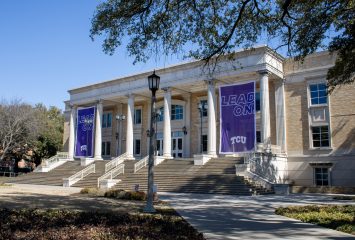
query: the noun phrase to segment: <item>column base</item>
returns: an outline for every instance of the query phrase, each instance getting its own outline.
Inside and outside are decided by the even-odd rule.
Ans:
[[[212,158],[216,158],[219,156],[215,153],[217,152],[211,152],[213,153],[208,153],[208,155]]]
[[[165,154],[167,155],[165,155],[164,153],[163,158],[166,159],[175,159],[170,155]]]
[[[127,156],[123,159],[128,160],[136,160],[134,156]]]

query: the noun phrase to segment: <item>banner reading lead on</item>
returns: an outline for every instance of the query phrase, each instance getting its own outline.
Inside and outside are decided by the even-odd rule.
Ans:
[[[87,108],[81,108],[77,110],[77,120],[76,133],[75,152],[75,156],[78,157],[93,157],[94,130],[95,128],[95,107],[91,107]]]
[[[221,125],[220,132],[220,154],[229,154],[252,151],[255,145],[255,81],[247,83],[223,86],[220,87],[220,121]]]

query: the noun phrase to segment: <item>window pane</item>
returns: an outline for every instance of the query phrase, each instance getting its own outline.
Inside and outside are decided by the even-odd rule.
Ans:
[[[324,147],[329,147],[329,140],[325,140],[321,141],[321,146]]]
[[[322,126],[320,127],[322,132],[328,132],[328,126]]]
[[[109,128],[112,126],[112,113],[108,113],[107,116],[107,123],[106,127]]]
[[[312,132],[313,134],[320,133],[320,128],[318,127],[312,127]]]
[[[260,92],[256,92],[255,95],[255,105],[256,111],[260,111],[260,105],[261,107],[260,102]]]
[[[140,155],[140,139],[136,139],[135,142],[135,155]]]
[[[308,87],[310,87],[310,91],[311,105],[323,104],[327,104],[327,97],[326,86],[324,83],[320,83],[318,84],[313,84]]]
[[[320,98],[319,99],[319,104],[326,104],[327,102],[327,98],[326,97],[322,97]]]
[[[104,155],[110,155],[110,151],[111,145],[110,147],[111,142],[106,142],[106,154]]]
[[[320,134],[313,134],[313,141],[319,141],[320,139]]]
[[[103,114],[102,117],[102,128],[106,128],[106,122],[107,118],[106,114]]]
[[[101,155],[105,155],[105,142],[102,142],[102,146],[101,151],[102,149],[101,154]]]
[[[135,109],[134,116],[134,123],[137,124],[141,124],[141,109]]]
[[[320,147],[320,142],[318,141],[313,141],[313,147]]]
[[[312,105],[319,104],[319,102],[318,98],[313,98],[312,97],[311,102]]]
[[[318,85],[317,84],[313,84],[311,85],[310,86],[310,90],[311,92],[318,91]]]

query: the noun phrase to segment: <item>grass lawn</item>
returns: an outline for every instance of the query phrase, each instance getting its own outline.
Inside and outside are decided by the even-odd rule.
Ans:
[[[35,240],[40,239],[78,239],[83,240],[92,239],[96,240],[133,239],[177,239],[200,240],[205,238],[200,234],[173,210],[163,208],[158,210],[158,214],[153,214],[133,213],[135,214],[112,212],[88,212],[69,210],[57,210],[49,209],[45,210],[33,209],[19,209],[21,210],[0,209],[0,239],[20,239],[27,240],[31,239]]]
[[[329,228],[351,234],[355,235],[355,205],[328,205],[320,206],[312,205],[310,206],[299,206],[283,207],[276,209],[275,214],[282,215],[291,218],[295,218],[304,222],[316,224],[324,227]]]

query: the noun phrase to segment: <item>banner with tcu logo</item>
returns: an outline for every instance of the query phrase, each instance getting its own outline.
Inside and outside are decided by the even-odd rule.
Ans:
[[[223,86],[220,87],[220,154],[230,154],[242,152],[248,152],[253,150],[255,145],[255,136],[256,132],[255,125],[255,81],[247,83]]]
[[[94,132],[95,126],[95,107],[91,107],[87,108],[81,108],[77,110],[77,116],[76,133],[75,152],[75,156],[78,157],[93,157]]]

